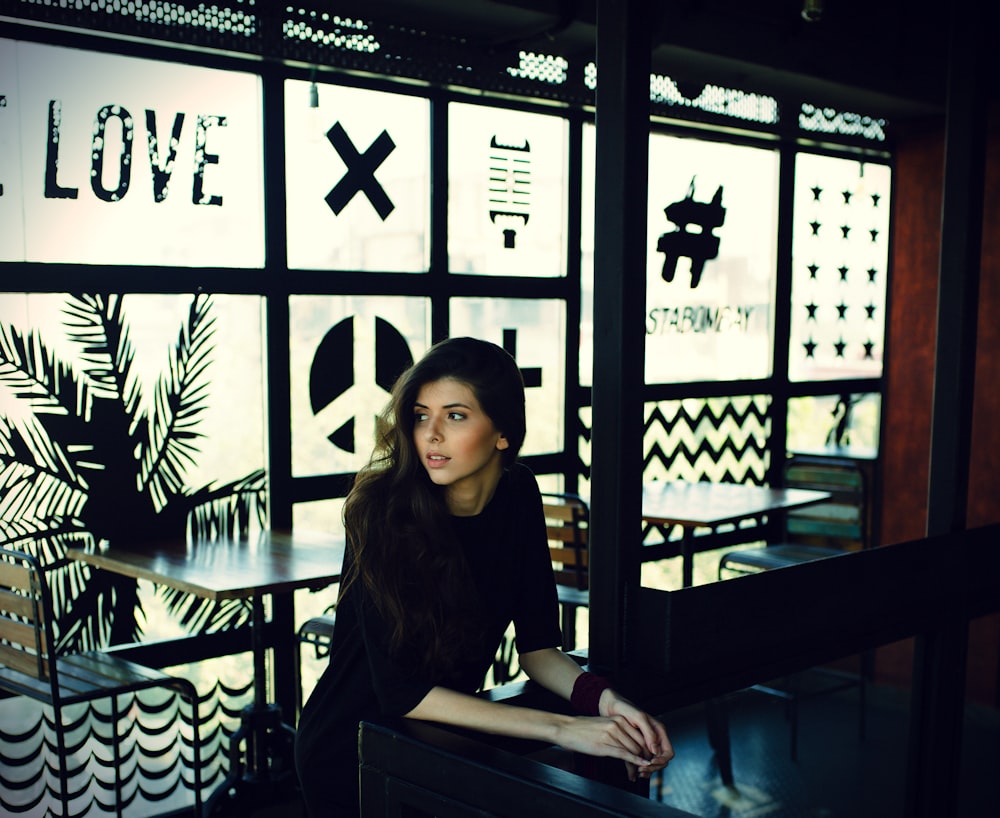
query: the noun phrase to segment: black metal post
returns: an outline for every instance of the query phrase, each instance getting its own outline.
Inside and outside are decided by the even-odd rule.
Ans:
[[[292,525],[291,456],[289,354],[289,307],[287,294],[273,292],[266,298],[267,378],[268,448],[267,461],[269,525],[275,529],[290,530]],[[265,161],[269,167],[283,167],[285,146],[284,131],[284,80],[279,71],[263,72],[264,147]],[[265,177],[266,270],[283,269],[287,259],[284,215],[286,194],[283,174],[275,173]],[[293,664],[294,654],[289,639],[285,638],[276,643],[273,666],[274,698],[292,723],[296,717],[297,683]],[[271,620],[280,625],[280,632],[290,635],[294,632],[294,602],[291,594],[272,596]]]
[[[978,90],[982,85],[982,26],[978,0],[951,6],[952,25],[949,62],[935,371],[931,436],[927,534],[931,536],[965,530],[966,525],[976,351],[986,134],[986,110]],[[909,818],[949,818],[957,813],[968,638],[968,619],[950,614],[936,619],[931,628],[916,637],[905,815]]]
[[[628,659],[628,635],[633,632],[628,601],[638,597],[642,469],[645,281],[646,271],[646,218],[649,120],[650,10],[644,0],[598,0],[596,123],[593,423],[592,445],[590,663],[615,674]]]

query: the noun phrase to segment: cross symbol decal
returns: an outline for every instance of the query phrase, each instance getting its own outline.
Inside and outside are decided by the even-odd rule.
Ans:
[[[528,368],[521,368],[521,373],[526,388],[532,388],[541,387],[542,383],[542,371],[540,367],[530,367]],[[504,328],[503,335],[502,348],[516,359],[517,345],[517,329]]]
[[[325,135],[347,166],[347,171],[337,184],[325,197],[326,202],[337,216],[359,191],[364,193],[380,217],[384,221],[393,210],[395,206],[373,174],[396,147],[388,132],[384,130],[380,134],[362,154],[358,151],[338,120]]]

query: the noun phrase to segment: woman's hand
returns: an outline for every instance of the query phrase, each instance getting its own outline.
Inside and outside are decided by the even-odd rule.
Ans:
[[[602,692],[599,704],[601,715],[625,720],[633,731],[638,731],[642,740],[641,756],[648,764],[632,766],[634,762],[626,758],[630,780],[635,780],[636,774],[647,778],[657,771],[663,769],[675,755],[664,725],[657,719],[643,711],[611,688]]]
[[[566,717],[559,727],[554,742],[565,749],[593,756],[609,757],[622,759],[626,763],[630,780],[634,780],[638,770],[644,771],[653,765],[646,748],[643,733],[623,716],[603,717],[576,716]],[[654,769],[663,768],[661,764]]]
[[[601,717],[573,717],[561,726],[556,743],[565,748],[591,755],[619,758],[625,762],[630,781],[637,777],[647,778],[657,771],[663,769],[675,754],[663,724],[610,689],[603,692],[601,698]]]
[[[548,739],[565,748],[591,755],[621,758],[625,761],[631,781],[637,776],[647,777],[664,768],[675,755],[663,724],[609,687],[601,692],[598,704],[599,717],[540,716],[540,722],[553,721],[557,737]],[[520,665],[532,680],[570,701],[574,687],[581,673],[579,665],[556,647],[520,654]],[[527,731],[518,730],[507,734],[527,735]],[[509,718],[505,722],[508,729],[512,724]]]

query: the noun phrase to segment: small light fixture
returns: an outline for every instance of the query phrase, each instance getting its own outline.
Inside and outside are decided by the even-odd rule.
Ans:
[[[823,11],[823,0],[804,0],[801,15],[804,20],[808,22],[817,22],[821,19]]]
[[[319,90],[315,77],[315,71],[312,71],[308,82],[308,105],[305,115],[305,124],[307,139],[310,143],[320,143],[325,130],[323,126],[323,117],[320,109]]]

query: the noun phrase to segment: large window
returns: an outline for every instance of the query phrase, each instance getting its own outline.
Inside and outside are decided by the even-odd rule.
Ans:
[[[326,54],[272,61],[197,48],[168,54],[153,48],[70,48],[43,25],[0,43],[0,396],[0,542],[29,543],[55,562],[69,541],[114,539],[150,531],[182,537],[195,525],[222,532],[288,520],[296,527],[336,529],[351,478],[370,456],[376,421],[396,377],[435,341],[452,334],[493,340],[514,355],[525,378],[529,426],[522,453],[546,490],[589,489],[594,304],[595,129],[592,110],[571,95],[489,94],[471,84],[407,81],[364,60],[381,46],[359,21],[338,20],[328,42],[369,70],[333,70]],[[619,271],[645,285],[644,477],[768,483],[786,452],[855,446],[878,456],[892,171],[884,147],[857,144],[868,135],[825,133],[825,145],[797,146],[789,133],[816,120],[788,124],[776,99],[713,86],[689,101],[667,77],[652,83],[651,104],[676,107],[650,123],[648,205],[628,215],[646,225],[646,269]],[[83,646],[107,643],[114,616],[170,636],[247,620],[245,609],[197,610],[146,586],[128,612],[85,573],[73,577],[62,610],[76,618],[67,631]],[[235,714],[250,685],[228,664],[207,691]],[[592,90],[594,67],[560,64],[554,78],[539,68],[537,83],[561,82],[574,70]],[[227,22],[234,37],[251,37],[250,11]],[[0,774],[0,800],[20,808],[15,786]],[[318,42],[328,35],[287,26],[282,36]],[[530,60],[506,76],[530,91]],[[219,741],[209,768],[217,778],[226,763]],[[3,751],[16,760],[37,752],[20,746]],[[643,540],[677,536],[651,527]]]
[[[2,365],[19,372],[17,344],[36,336],[45,341],[77,331],[70,313],[43,308],[19,262],[72,270],[66,290],[121,293],[138,364],[147,353],[146,333],[175,322],[176,305],[210,293],[244,293],[258,317],[222,327],[239,299],[217,295],[213,359],[241,352],[254,365],[218,366],[214,401],[240,407],[241,425],[270,448],[244,471],[267,470],[272,512],[333,527],[349,476],[368,459],[378,414],[397,375],[439,337],[465,333],[495,340],[516,356],[528,388],[529,429],[523,453],[559,486],[586,489],[589,475],[589,405],[593,352],[593,287],[595,127],[580,110],[343,75],[288,69],[277,85],[242,64],[224,68],[9,40],[3,42],[2,178],[0,254],[17,295],[3,297],[11,334]],[[651,122],[646,210],[646,270],[620,270],[645,282],[646,476],[766,482],[775,456],[849,443],[877,452],[888,261],[890,166],[879,150],[792,149],[772,132],[782,108],[772,101],[768,115],[741,129],[707,133],[676,120]],[[186,485],[229,480],[236,458],[220,455],[216,474],[209,453],[238,436],[224,422],[211,427],[207,410],[198,420],[207,431]],[[2,392],[6,429],[27,403],[8,375]],[[264,110],[282,112],[280,140],[265,140]],[[252,372],[256,391],[226,379]],[[289,370],[275,381],[268,369],[283,357]],[[269,189],[284,190],[282,206],[264,203]],[[143,301],[131,291],[176,293]],[[781,189],[783,171],[795,182]]]

